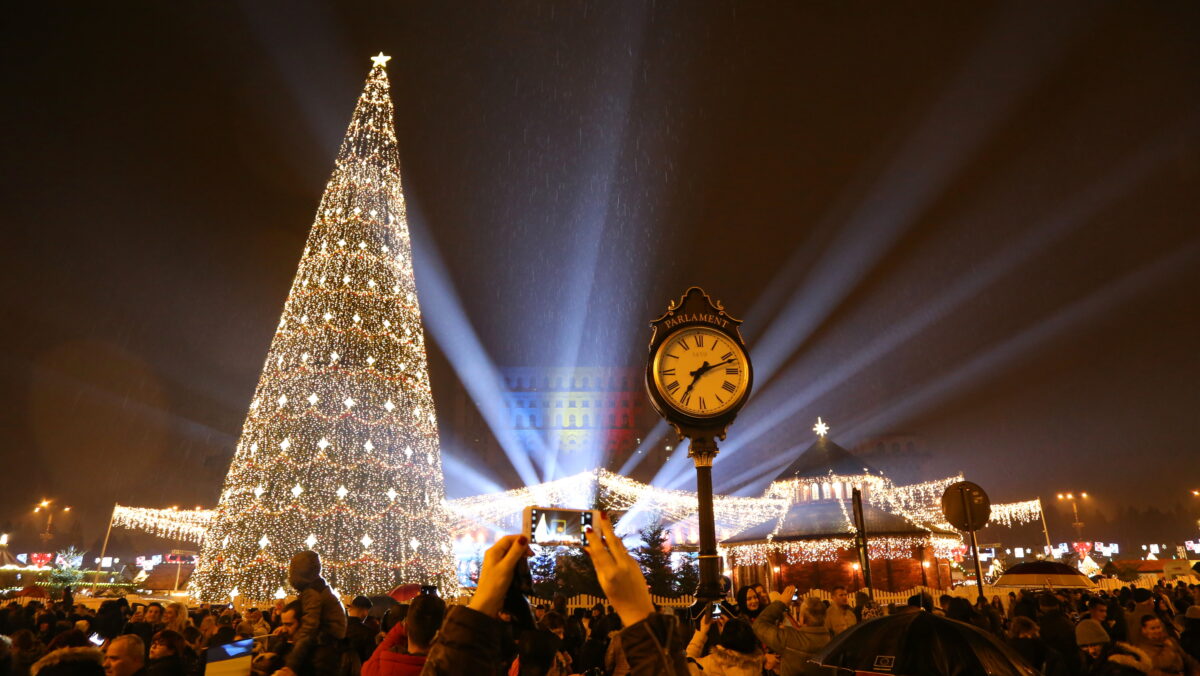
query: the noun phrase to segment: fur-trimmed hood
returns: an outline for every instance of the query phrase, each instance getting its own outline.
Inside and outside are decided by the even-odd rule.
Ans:
[[[33,664],[30,669],[30,676],[38,676],[39,672],[45,675],[58,671],[57,667],[64,667],[70,664],[72,673],[84,673],[84,669],[89,669],[91,665],[95,665],[93,671],[103,674],[103,654],[98,648],[90,647],[72,647],[58,649],[49,653]]]
[[[1111,662],[1149,674],[1153,671],[1153,661],[1147,653],[1131,644],[1123,642],[1114,642],[1115,651],[1106,658]]]
[[[760,650],[750,654],[741,653],[718,645],[713,647],[708,655],[697,660],[697,665],[703,669],[704,673],[723,674],[730,676],[737,674],[744,674],[757,676],[761,674],[763,661],[763,654]]]

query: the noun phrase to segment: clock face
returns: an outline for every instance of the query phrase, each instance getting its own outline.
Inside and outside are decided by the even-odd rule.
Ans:
[[[744,351],[726,335],[718,331],[702,327],[689,327],[671,334],[659,347],[654,357],[653,367],[653,384],[669,406],[689,416],[703,418],[721,415],[740,403],[747,391],[749,362]]]

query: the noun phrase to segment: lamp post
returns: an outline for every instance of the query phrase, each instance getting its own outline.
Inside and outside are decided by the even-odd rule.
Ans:
[[[1079,499],[1086,499],[1089,497],[1087,492],[1080,492],[1078,494],[1071,492],[1057,494],[1057,499],[1061,501],[1069,501],[1072,507],[1074,520],[1072,524],[1076,531],[1078,543],[1083,541],[1082,531],[1084,524],[1080,519],[1077,504]]]
[[[45,529],[39,536],[47,545],[53,538],[52,524],[55,511],[51,506],[53,501],[44,499],[33,508],[35,514],[45,511],[47,517]],[[65,514],[72,509],[68,506],[63,506],[60,511]]]
[[[1048,532],[1048,528],[1044,511],[1044,506],[1039,496],[1037,499],[1039,515],[1041,519],[1045,541],[1046,553],[1046,557],[1052,557],[1053,546]]]
[[[717,552],[713,504],[712,471],[713,460],[719,451],[713,437],[692,438],[689,447],[689,454],[692,458],[696,472],[697,482],[699,545],[698,559],[700,578],[700,583],[695,595],[698,601],[716,601],[724,596],[720,580],[720,564]]]

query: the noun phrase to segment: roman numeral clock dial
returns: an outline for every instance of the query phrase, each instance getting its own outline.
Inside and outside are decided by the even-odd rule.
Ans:
[[[746,394],[748,382],[748,367],[745,352],[727,336],[717,330],[701,327],[689,327],[675,332],[664,341],[656,352],[652,366],[654,384],[669,406],[689,416],[700,418],[719,416],[739,404]]]

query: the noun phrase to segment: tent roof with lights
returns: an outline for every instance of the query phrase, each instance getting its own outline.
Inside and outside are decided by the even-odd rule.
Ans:
[[[149,573],[145,580],[139,583],[139,587],[144,589],[160,591],[180,589],[186,588],[195,568],[194,564],[168,563],[162,563],[155,566]]]
[[[869,474],[879,476],[882,472],[864,462],[849,451],[834,442],[825,435],[818,435],[817,439],[784,470],[776,477],[774,481],[785,481],[798,478],[812,478],[825,477],[830,475],[851,476]]]
[[[747,529],[723,541],[724,545],[746,544],[771,540],[786,541],[846,537],[852,533],[849,518],[850,504],[842,505],[837,499],[793,503],[781,520],[774,519]],[[931,534],[955,535],[947,531],[922,527],[899,515],[893,514],[872,505],[863,503],[865,527],[869,538],[877,536],[918,536]]]

